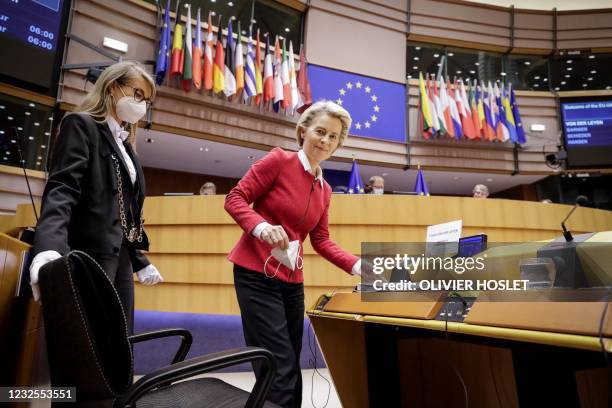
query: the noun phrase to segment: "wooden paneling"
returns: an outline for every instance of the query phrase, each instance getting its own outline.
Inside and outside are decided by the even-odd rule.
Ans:
[[[182,197],[149,197],[145,202],[144,214],[147,232],[151,242],[150,259],[159,269],[166,281],[153,287],[137,286],[136,306],[140,309],[229,314],[238,313],[233,286],[232,264],[227,260],[227,255],[243,232],[223,209],[224,195]],[[464,197],[358,196],[334,195],[330,208],[330,237],[352,254],[360,254],[362,242],[422,242],[425,238],[427,225],[463,219],[463,236],[486,233],[490,242],[529,242],[554,238],[560,235],[559,224],[571,207],[566,205],[496,199],[482,200]],[[308,239],[304,244],[304,270],[307,304],[311,304],[320,294],[337,289],[351,289],[360,279],[349,275],[315,254]],[[579,208],[572,217],[570,227],[574,233],[612,230],[612,212],[597,209]],[[13,228],[35,224],[29,205],[20,205],[11,222],[4,225]]]
[[[160,196],[167,192],[175,192],[199,194],[201,186],[206,182],[213,182],[216,186],[217,194],[226,194],[236,185],[239,180],[231,178],[198,174],[145,167],[143,169],[146,181],[146,195],[149,197],[156,196]]]

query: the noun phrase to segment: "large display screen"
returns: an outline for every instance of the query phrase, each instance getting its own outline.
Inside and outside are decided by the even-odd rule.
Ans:
[[[612,167],[612,96],[603,96],[599,97],[563,98],[560,103],[563,126],[564,144],[568,155],[566,164],[568,168]]]
[[[1,0],[0,5],[0,49],[2,49],[2,58],[0,58],[0,74],[46,88],[52,88],[56,71],[56,57],[63,44],[64,39],[62,30],[63,12],[64,2],[69,4],[69,0]]]

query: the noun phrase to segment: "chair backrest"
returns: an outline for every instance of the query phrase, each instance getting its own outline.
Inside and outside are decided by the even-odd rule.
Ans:
[[[111,400],[122,393],[131,385],[133,378],[133,357],[128,335],[126,318],[118,294],[102,268],[92,257],[81,251],[73,251],[68,254],[41,267],[39,278],[46,339],[49,358],[51,385],[76,387],[77,400],[82,403],[89,401]]]

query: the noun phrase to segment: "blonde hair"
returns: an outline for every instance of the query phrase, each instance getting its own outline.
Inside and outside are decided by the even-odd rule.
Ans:
[[[327,100],[321,100],[313,104],[302,113],[298,121],[296,128],[296,140],[299,147],[302,147],[303,143],[302,131],[309,127],[316,117],[325,114],[340,120],[342,129],[339,138],[338,148],[342,146],[348,135],[352,120],[350,114],[343,108],[334,102]]]
[[[479,192],[486,194],[487,197],[489,195],[489,191],[487,186],[483,184],[476,184],[473,189],[472,194],[476,194],[474,193]]]
[[[113,96],[111,92],[111,88],[114,84],[123,85],[130,85],[141,76],[147,82],[151,89],[151,100],[155,98],[156,89],[154,80],[141,64],[135,61],[124,61],[112,65],[106,68],[102,73],[96,82],[93,89],[87,94],[81,104],[75,108],[75,113],[84,113],[92,117],[96,122],[103,123],[113,110]],[[137,125],[127,124],[130,134],[129,141],[134,144]]]

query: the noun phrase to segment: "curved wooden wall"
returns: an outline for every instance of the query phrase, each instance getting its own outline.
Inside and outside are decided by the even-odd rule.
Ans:
[[[203,313],[238,314],[238,310],[233,285],[232,264],[225,258],[243,232],[223,209],[224,195],[182,197],[151,197],[146,200],[144,213],[147,231],[151,242],[150,259],[164,275],[165,283],[151,287],[137,285],[136,304],[138,309]],[[560,237],[560,222],[572,207],[564,205],[496,199],[478,199],[459,197],[363,196],[339,196],[333,196],[330,212],[330,230],[332,238],[347,250],[358,255],[362,242],[423,242],[428,225],[463,219],[463,236],[486,232],[490,242],[529,242]],[[312,304],[322,293],[351,288],[359,281],[317,256],[308,240],[304,246],[306,304]],[[579,207],[567,224],[574,233],[612,230],[612,212]],[[32,225],[34,220],[28,205],[20,205],[11,225],[0,225],[2,230]]]

